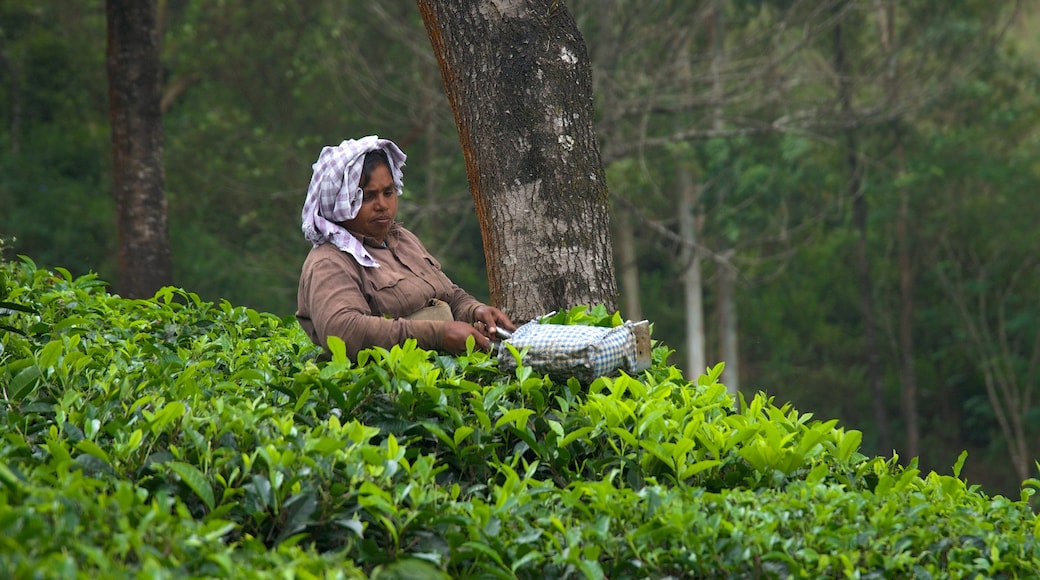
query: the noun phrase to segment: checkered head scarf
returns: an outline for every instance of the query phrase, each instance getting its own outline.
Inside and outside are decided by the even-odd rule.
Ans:
[[[365,249],[361,241],[335,222],[342,222],[356,217],[362,205],[363,191],[359,186],[365,154],[382,149],[387,155],[391,173],[398,196],[403,192],[403,168],[407,157],[392,141],[372,135],[355,140],[345,140],[337,147],[325,146],[318,159],[313,165],[313,174],[302,213],[302,229],[305,236],[315,247],[328,241],[343,251],[352,255],[360,265],[367,267],[379,267],[378,263]]]

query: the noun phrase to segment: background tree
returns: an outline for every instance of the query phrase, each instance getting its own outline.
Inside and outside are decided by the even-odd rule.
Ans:
[[[681,268],[684,291],[677,301],[687,305],[679,320],[684,320],[685,347],[679,355],[690,372],[702,372],[706,360],[727,362],[726,384],[739,388],[738,287],[756,279],[755,269],[765,274],[768,262],[784,256],[792,244],[801,243],[800,234],[833,208],[806,195],[793,199],[769,180],[791,177],[799,168],[778,166],[775,159],[796,154],[805,138],[776,139],[777,134],[800,135],[818,123],[817,103],[807,103],[794,92],[799,87],[816,82],[804,56],[808,42],[824,33],[828,16],[806,9],[803,4],[711,2],[662,2],[649,7],[639,2],[575,3],[582,8],[597,40],[597,94],[601,104],[599,130],[608,167],[638,158],[649,183],[667,202],[651,210],[643,183],[631,187],[639,193],[641,225],[660,241],[672,268]],[[633,210],[622,192],[613,188],[625,213]],[[758,146],[762,154],[754,163],[743,150]],[[657,161],[675,155],[670,168]],[[793,22],[805,23],[794,34]]]
[[[163,133],[160,110],[161,82],[156,7],[156,0],[106,0],[108,30],[107,68],[109,81],[114,193],[116,202],[120,265],[119,290],[130,298],[147,297],[173,280],[168,232],[164,169],[162,159]]]
[[[630,172],[612,172],[634,148],[649,168],[663,146],[688,141],[701,153],[705,190],[701,204],[719,204],[698,214],[706,217],[698,240],[705,255],[724,256],[738,266],[746,295],[773,291],[771,270],[792,276],[783,261],[798,259],[799,245],[826,237],[842,253],[831,258],[840,272],[857,255],[839,239],[857,230],[844,222],[848,208],[857,208],[861,244],[860,305],[893,295],[879,289],[888,283],[888,234],[888,217],[898,215],[885,192],[899,190],[907,175],[887,168],[899,166],[893,139],[878,140],[910,114],[919,121],[956,82],[970,82],[978,62],[990,58],[1014,12],[984,11],[982,4],[968,3],[952,7],[924,2],[904,6],[895,14],[891,5],[844,2],[654,4],[669,15],[665,17],[636,3],[614,2],[606,4],[613,13],[579,19],[595,30],[589,41],[617,42],[616,56],[597,62],[597,91],[603,107],[600,124],[609,172],[633,183]],[[895,447],[906,457],[917,454],[914,360],[913,318],[914,290],[905,265],[900,308],[883,301],[881,310],[848,304],[833,315],[855,338],[875,334],[872,348],[864,343],[842,353],[843,364],[857,374],[850,382],[874,388],[850,389],[847,412],[871,423],[875,448],[883,452],[894,447],[886,425],[894,412],[900,414],[905,435]],[[712,55],[712,10],[722,4],[729,12],[726,21],[733,30],[722,60]],[[676,231],[674,212],[655,218],[643,195],[639,209],[651,238]],[[674,29],[697,30],[704,39],[690,44],[696,55],[688,59],[673,39],[671,49],[654,53]],[[777,143],[772,161],[763,155],[760,166],[751,165],[751,147]],[[705,306],[724,313],[724,291],[706,295]],[[854,194],[832,195],[850,184],[847,167],[850,159],[856,163]],[[680,58],[700,64],[695,75],[677,73]],[[858,319],[859,331],[848,330],[849,311],[874,313]],[[893,380],[902,387],[902,401],[897,405],[888,393]],[[731,125],[719,129],[713,112],[721,106]],[[683,125],[666,121],[683,112],[694,121]],[[666,172],[655,173],[656,186],[667,192]],[[875,218],[865,212],[868,194],[877,206]],[[749,375],[757,384],[760,365],[755,360]],[[899,313],[900,334],[889,332],[896,327],[891,312]],[[623,66],[626,60],[648,59],[631,69]],[[591,12],[609,9],[598,3],[587,8]],[[873,417],[862,417],[860,408],[873,409]],[[678,80],[696,78],[689,90]],[[681,303],[681,299],[665,299],[654,304]],[[652,78],[645,83],[634,82],[641,74]],[[842,66],[826,66],[840,55]],[[743,148],[728,158],[718,153]],[[650,314],[649,318],[664,322],[669,317]],[[762,338],[750,339],[752,353]],[[735,219],[722,219],[739,206]],[[680,236],[665,237],[683,246]],[[761,319],[762,313],[753,307],[752,317]],[[771,254],[775,267],[764,267]],[[901,264],[910,259],[905,246]],[[626,109],[617,103],[640,103]],[[840,341],[842,351],[854,342]],[[774,196],[780,204],[763,204]],[[723,77],[732,84],[712,82]],[[861,384],[860,369],[868,376]],[[672,190],[683,190],[678,180]],[[643,192],[641,183],[631,188]]]
[[[74,272],[94,270],[105,273],[110,281],[118,279],[114,200],[110,177],[111,145],[105,61],[105,15],[103,2],[87,5],[75,1],[42,3],[28,0],[0,3],[0,50],[4,63],[0,93],[4,122],[0,131],[0,226],[8,239],[16,238],[9,256],[25,253],[41,263],[62,264]]]
[[[617,294],[611,253],[607,188],[594,131],[590,65],[584,40],[566,6],[558,1],[532,0],[504,4],[488,0],[475,2],[418,0],[455,117],[477,213],[481,223],[492,301],[518,321],[581,304],[602,304],[614,310]]]
[[[895,183],[899,206],[894,230],[897,246],[897,263],[899,281],[898,350],[897,354],[902,414],[905,426],[904,453],[910,457],[918,457],[920,453],[920,436],[918,402],[915,363],[915,349],[913,332],[915,299],[914,290],[913,252],[911,236],[910,193],[903,184]],[[885,101],[894,106],[899,102],[900,85],[898,81],[900,68],[896,46],[896,3],[890,0],[876,2],[876,16],[881,58],[886,63],[884,77]],[[906,157],[903,142],[904,127],[902,120],[897,118],[888,124],[892,142],[892,162],[896,176],[903,176],[906,172]]]
[[[837,20],[833,32],[833,73],[836,80],[837,109],[844,122],[841,135],[847,167],[846,193],[852,204],[852,222],[856,233],[855,254],[862,318],[864,359],[874,415],[877,444],[880,449],[886,450],[892,447],[883,387],[881,361],[877,336],[877,324],[874,300],[874,285],[868,241],[869,201],[864,186],[864,162],[857,129],[856,113],[853,102],[858,75],[847,55],[855,49],[849,39],[851,23],[842,21],[840,7],[836,5],[834,11]]]
[[[1035,217],[1040,208],[1037,192],[1040,176],[1033,147],[1037,126],[1024,121],[1040,114],[1040,98],[1013,80],[1024,71],[1017,66],[989,66],[969,84],[961,84],[944,100],[943,115],[971,117],[980,104],[991,120],[986,126],[1001,136],[996,141],[980,134],[981,126],[967,123],[943,133],[927,133],[928,164],[941,164],[946,169],[940,174],[911,173],[915,185],[931,193],[935,201],[922,208],[948,227],[924,229],[935,243],[923,253],[921,261],[928,265],[929,282],[935,284],[955,318],[953,346],[977,374],[977,388],[942,393],[966,402],[961,421],[968,431],[982,428],[990,432],[990,444],[1004,448],[1017,479],[1034,475],[1040,437],[1037,397],[1040,391],[1040,264],[1034,251]]]

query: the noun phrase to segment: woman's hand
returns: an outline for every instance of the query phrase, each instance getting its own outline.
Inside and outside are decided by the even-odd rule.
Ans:
[[[490,351],[492,348],[492,340],[473,325],[464,322],[456,321],[445,322],[443,338],[443,350],[451,353],[458,354],[465,353],[467,338],[473,335],[474,341],[474,348],[481,350]]]
[[[499,325],[504,329],[511,332],[516,330],[516,325],[511,321],[507,315],[500,310],[491,306],[483,305],[474,310],[474,325],[482,332],[484,336],[490,340],[497,339],[496,333],[496,329]]]
[[[466,341],[469,336],[473,336],[475,349],[490,351],[493,346],[493,342],[498,340],[495,328],[500,327],[511,332],[516,329],[515,324],[499,309],[484,304],[474,311],[474,324],[469,324],[457,321],[445,322],[443,341],[443,349],[448,352],[459,354],[466,352]]]

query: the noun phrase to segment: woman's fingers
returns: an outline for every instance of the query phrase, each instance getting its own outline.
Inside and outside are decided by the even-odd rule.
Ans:
[[[496,329],[499,325],[509,331],[515,330],[516,326],[504,312],[494,307],[485,305],[478,308],[475,313],[475,318],[486,325],[487,335],[493,337],[496,333]]]
[[[461,353],[466,351],[466,343],[469,336],[473,336],[475,349],[489,350],[493,347],[491,339],[476,328],[477,324],[467,324],[463,322],[446,322],[443,340],[443,346],[445,350],[456,353]]]

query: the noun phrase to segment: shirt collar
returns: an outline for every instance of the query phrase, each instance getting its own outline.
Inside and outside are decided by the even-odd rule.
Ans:
[[[364,245],[376,248],[391,248],[395,247],[401,226],[400,222],[395,221],[392,225],[386,237],[385,243],[380,243],[374,238],[357,233],[349,230],[351,234],[362,241]]]

